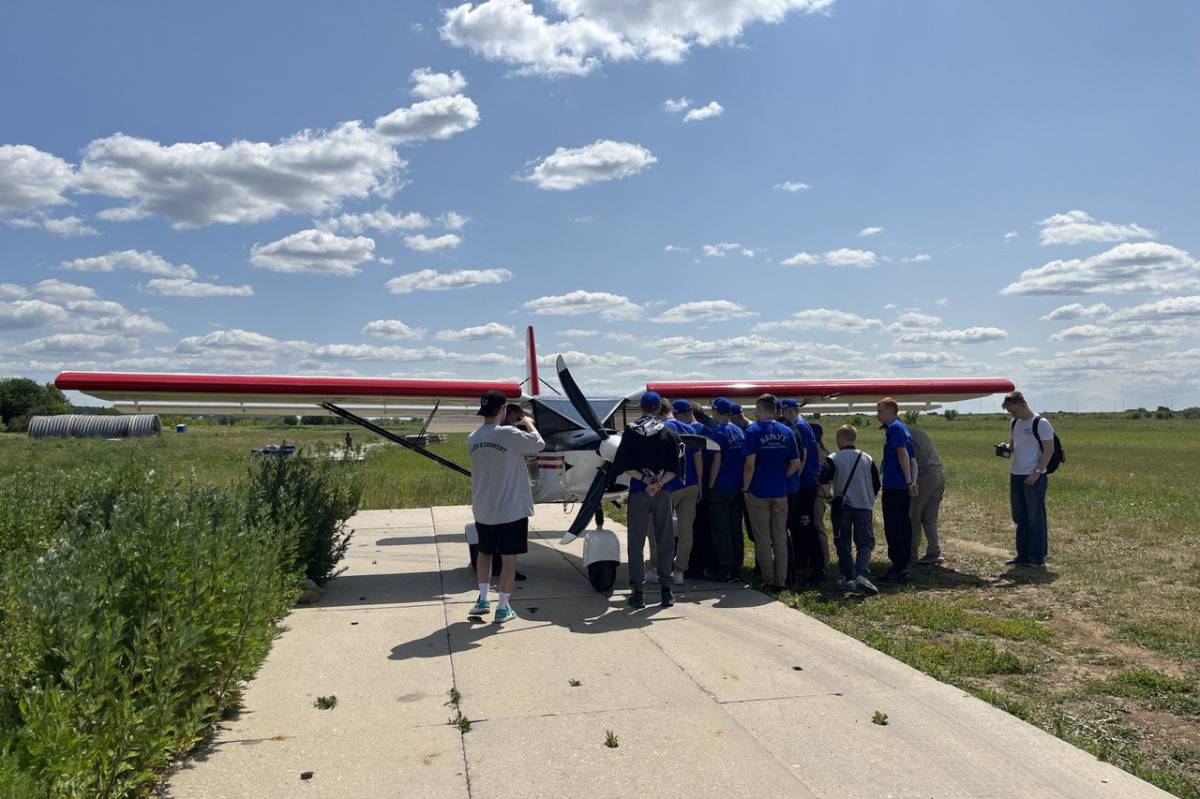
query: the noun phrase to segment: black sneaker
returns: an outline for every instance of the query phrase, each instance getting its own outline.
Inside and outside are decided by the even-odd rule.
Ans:
[[[644,608],[646,607],[643,590],[633,590],[627,600],[627,604],[631,607],[638,609]]]
[[[672,607],[675,603],[675,598],[671,588],[667,587],[663,587],[661,590],[661,600],[660,605],[667,608]]]
[[[1028,562],[1018,557],[1006,561],[1004,565],[1013,566],[1025,565]]]
[[[527,580],[527,576],[517,571],[515,574],[514,580],[520,582],[518,581],[523,581]]]

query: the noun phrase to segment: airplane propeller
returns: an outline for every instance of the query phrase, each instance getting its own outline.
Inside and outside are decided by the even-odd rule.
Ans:
[[[605,459],[600,466],[580,505],[579,511],[569,529],[560,540],[560,544],[568,544],[577,538],[600,508],[605,491],[608,486],[611,461]],[[560,384],[573,407],[581,418],[603,441],[609,437],[610,432],[604,429],[594,410],[588,402],[567,368],[564,360],[560,354],[556,360],[556,369]],[[598,452],[604,451],[598,448]]]

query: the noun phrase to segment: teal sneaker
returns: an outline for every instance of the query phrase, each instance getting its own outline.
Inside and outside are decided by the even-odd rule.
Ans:
[[[490,601],[483,599],[477,599],[476,603],[471,609],[468,614],[469,617],[481,617],[487,615],[490,610]]]
[[[509,621],[519,617],[511,607],[498,607],[495,612],[494,622],[501,623]]]

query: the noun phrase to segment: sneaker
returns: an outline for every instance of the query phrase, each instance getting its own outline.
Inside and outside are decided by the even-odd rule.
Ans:
[[[517,571],[515,574],[514,580],[518,582],[527,580],[527,576]]]
[[[909,574],[905,571],[889,571],[881,578],[883,582],[894,584],[904,584],[909,582]]]
[[[836,586],[840,591],[849,592],[856,591],[858,586],[855,581],[844,579],[837,580]]]
[[[661,590],[661,599],[660,606],[667,608],[672,607],[675,603],[675,598],[671,589],[671,588],[664,586]]]
[[[675,570],[673,573],[673,577],[672,581],[674,585],[683,585],[685,580],[684,572],[680,570]]]
[[[469,617],[481,617],[486,615],[490,610],[490,600],[478,599],[474,605],[470,610],[468,614]]]
[[[643,590],[634,590],[627,599],[627,604],[631,607],[637,609],[645,608],[646,607]]]
[[[859,575],[854,582],[856,586],[867,594],[873,596],[879,594],[879,589],[864,575]]]
[[[519,618],[515,611],[510,607],[497,607],[493,620],[497,623],[502,623]]]
[[[1033,561],[1019,561],[1015,565],[1022,568],[1043,568],[1045,563],[1041,563]]]
[[[922,557],[913,561],[920,565],[934,565],[942,563],[945,559],[938,553],[927,553]]]
[[[1005,561],[1004,565],[1013,566],[1017,565],[1021,565],[1028,562],[1018,557]]]

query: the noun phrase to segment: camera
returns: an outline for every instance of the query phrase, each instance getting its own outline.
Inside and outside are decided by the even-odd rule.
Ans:
[[[995,444],[995,455],[1004,458],[1012,458],[1012,450],[1008,443],[1004,442]]]

